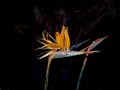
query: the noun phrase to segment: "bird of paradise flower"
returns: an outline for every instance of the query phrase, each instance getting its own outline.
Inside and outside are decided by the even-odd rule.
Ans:
[[[54,59],[61,58],[70,57],[80,55],[86,54],[84,55],[88,56],[88,54],[96,53],[100,51],[90,51],[94,48],[106,38],[109,36],[107,36],[100,38],[97,39],[92,42],[91,44],[79,51],[74,51],[73,49],[78,47],[88,41],[89,40],[86,40],[82,42],[77,44],[70,47],[70,39],[68,31],[68,27],[65,27],[63,24],[62,29],[60,33],[59,32],[55,32],[55,39],[47,32],[44,31],[42,34],[42,38],[41,39],[37,39],[37,41],[43,45],[44,46],[42,46],[38,48],[37,49],[37,50],[42,49],[47,49],[48,51],[47,53],[39,58],[37,59],[42,59],[46,57],[48,57],[48,62],[47,66],[46,73],[45,83],[44,90],[47,90],[48,82],[48,78],[50,65],[52,60]],[[83,63],[83,65],[81,69],[80,75],[79,76],[77,85],[76,90],[78,90],[82,75],[87,59],[87,57],[86,57]]]

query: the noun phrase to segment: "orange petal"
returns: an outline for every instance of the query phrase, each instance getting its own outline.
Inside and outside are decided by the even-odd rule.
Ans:
[[[56,37],[56,41],[59,47],[62,48],[63,48],[63,38],[60,36],[62,35],[58,33],[60,32],[56,32],[55,35]]]
[[[68,49],[70,46],[70,39],[68,31],[68,27],[66,27],[65,32],[65,47]]]
[[[66,49],[70,47],[70,40],[68,32],[68,27],[65,27],[63,24],[62,28],[61,33],[57,32],[55,34],[57,43],[61,48]]]

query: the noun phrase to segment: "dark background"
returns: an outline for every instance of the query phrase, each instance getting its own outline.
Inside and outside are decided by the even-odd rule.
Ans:
[[[67,25],[70,26],[70,35],[73,40],[73,44],[78,41],[83,40],[89,38],[93,40],[106,35],[110,36],[95,49],[99,49],[103,52],[99,54],[90,55],[85,69],[80,87],[80,90],[120,90],[119,64],[119,41],[120,19],[120,3],[116,0],[80,0],[64,1],[38,0],[30,1],[21,0],[11,1],[4,1],[4,7],[2,7],[4,23],[3,21],[3,27],[1,31],[2,41],[1,53],[0,72],[1,77],[0,78],[0,87],[3,90],[43,90],[44,86],[45,71],[47,63],[47,59],[39,61],[35,59],[36,52],[31,48],[36,44],[35,39],[38,34],[43,31],[44,27],[44,23],[40,24],[35,22],[35,16],[33,12],[35,5],[40,11],[41,7],[43,11],[49,16],[56,8],[56,10],[60,7],[64,9],[68,13],[71,18]],[[75,90],[77,80],[82,62],[85,56],[77,56],[75,57],[57,60],[53,60],[50,71],[49,90]],[[84,29],[91,31],[79,38],[75,36],[78,31],[74,31],[74,24],[77,25],[74,13],[72,13],[77,10],[80,10],[82,15],[84,16],[80,23],[85,23],[80,26]],[[90,11],[91,6],[97,8],[96,10]],[[94,22],[94,24],[89,27],[89,24]],[[86,10],[90,12],[91,13],[86,13]],[[39,31],[40,27],[42,29]],[[105,7],[102,9],[100,8]]]

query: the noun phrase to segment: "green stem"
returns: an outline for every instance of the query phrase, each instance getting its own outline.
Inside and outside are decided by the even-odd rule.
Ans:
[[[91,48],[91,44],[87,49],[86,56],[83,62],[83,64],[79,75],[77,84],[76,89],[77,90],[79,90],[79,88],[81,81],[84,69],[87,61],[87,57],[89,54]]]
[[[87,56],[84,60],[81,70],[79,76],[77,84],[76,90],[79,90],[79,86],[81,82],[81,80],[85,66],[87,61]]]

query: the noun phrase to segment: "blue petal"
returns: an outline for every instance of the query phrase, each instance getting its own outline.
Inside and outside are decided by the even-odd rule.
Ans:
[[[81,42],[70,47],[69,50],[71,50],[77,48],[89,40],[84,40],[86,41]]]

